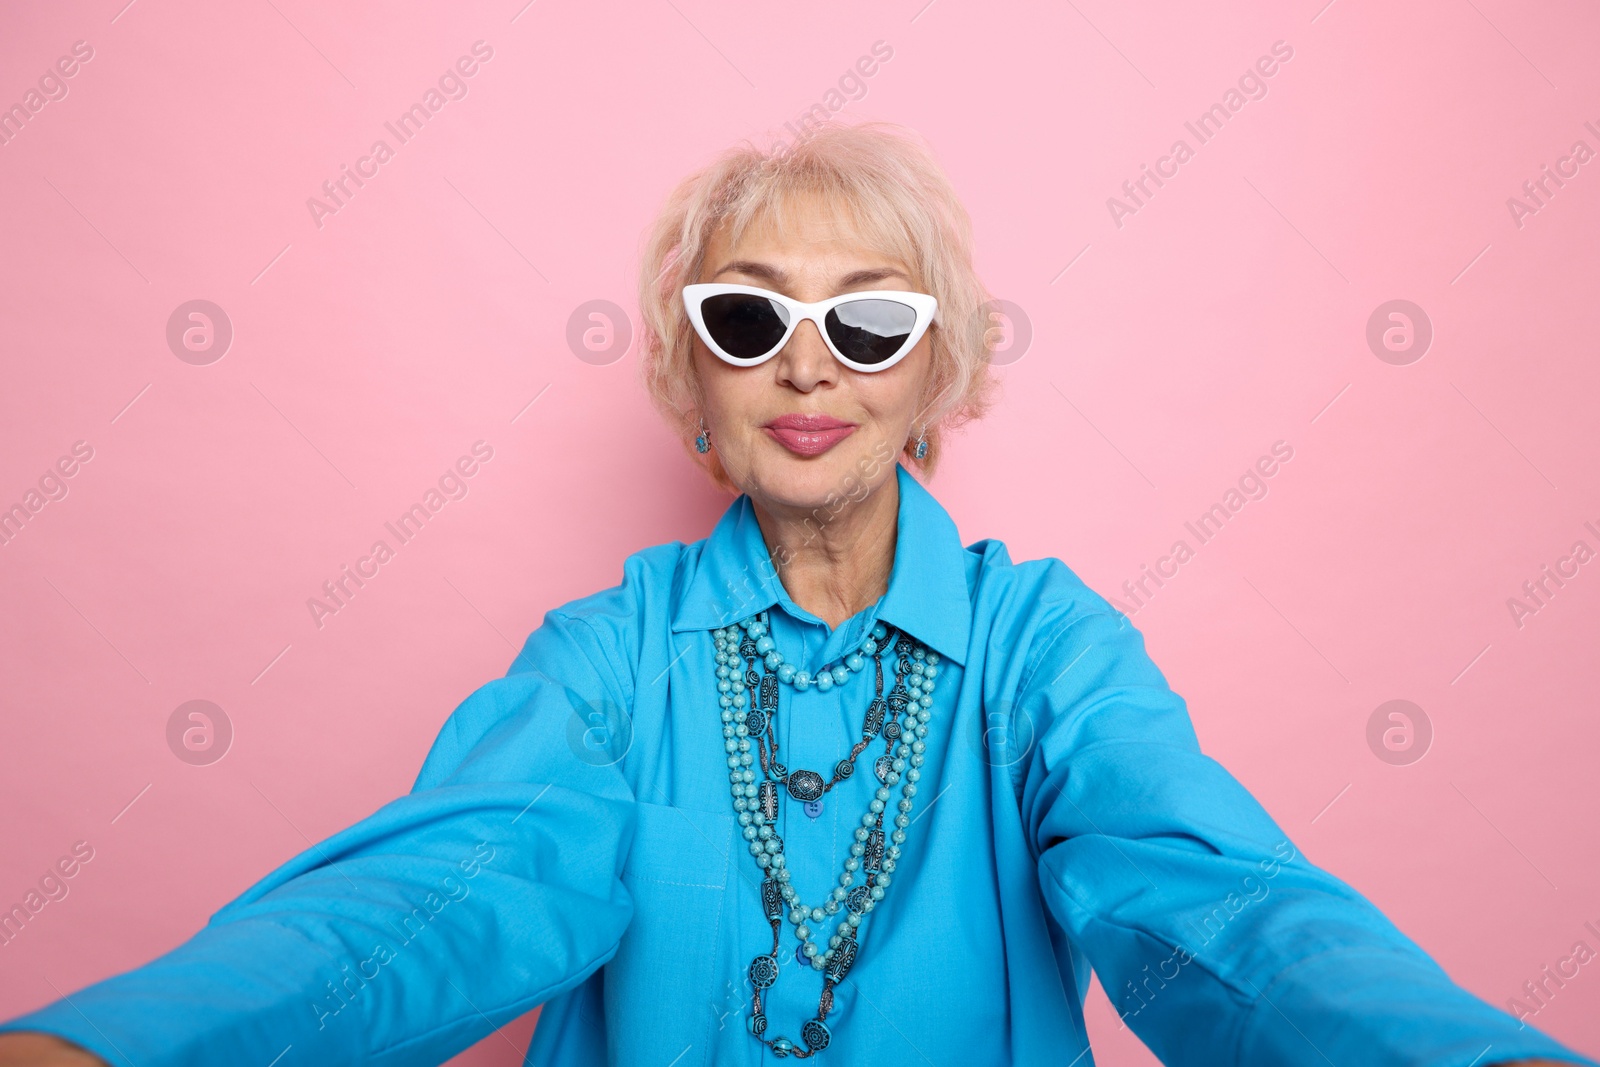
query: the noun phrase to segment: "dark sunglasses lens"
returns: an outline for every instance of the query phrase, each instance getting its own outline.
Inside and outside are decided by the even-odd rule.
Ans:
[[[787,309],[766,298],[750,294],[729,293],[707,297],[701,304],[702,317],[709,334],[724,351],[737,359],[754,359],[765,355],[777,345],[788,327]]]
[[[828,312],[826,320],[829,337],[846,357],[865,366],[886,362],[900,351],[916,323],[917,315],[915,309],[901,302],[885,299],[864,299],[841,304]]]

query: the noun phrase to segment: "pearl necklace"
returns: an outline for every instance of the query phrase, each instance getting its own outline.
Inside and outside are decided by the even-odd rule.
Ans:
[[[735,812],[754,860],[765,875],[761,888],[764,913],[774,935],[772,952],[754,958],[748,972],[755,994],[748,1030],[779,1057],[809,1058],[828,1046],[832,1035],[824,1020],[833,1005],[833,988],[843,981],[857,957],[857,928],[884,896],[906,836],[924,756],[939,656],[901,631],[890,649],[888,629],[879,622],[857,650],[814,678],[786,663],[774,645],[765,611],[715,632],[719,701]],[[885,739],[885,752],[874,765],[881,784],[857,828],[839,883],[821,907],[807,908],[793,887],[777,826],[780,783],[816,817],[821,795],[853,773],[855,757],[878,735]],[[835,767],[831,782],[811,770],[788,771],[776,758],[777,687],[780,681],[802,692],[813,684],[824,692],[864,670],[871,656],[877,676],[877,692],[865,715],[861,741]],[[766,1039],[762,992],[776,981],[784,904],[799,941],[797,954],[824,976],[817,1017],[801,1026],[802,1049],[785,1037]],[[848,912],[822,951],[806,921],[819,924],[842,909]],[[905,778],[887,845],[883,825],[890,787]],[[896,682],[887,699],[882,697],[882,656],[891,650],[896,656]],[[857,869],[865,869],[864,885],[853,886]],[[759,783],[753,766],[759,754],[763,778]],[[754,670],[759,657],[766,672]]]

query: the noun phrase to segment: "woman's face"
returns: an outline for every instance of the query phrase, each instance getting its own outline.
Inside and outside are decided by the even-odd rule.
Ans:
[[[814,322],[804,320],[778,354],[756,367],[734,367],[715,356],[695,335],[694,359],[704,398],[703,418],[728,476],[740,490],[771,509],[814,509],[847,498],[859,501],[891,477],[902,449],[926,413],[918,410],[930,371],[931,343],[927,333],[905,357],[887,370],[867,374],[845,367],[831,354]],[[792,230],[781,232],[764,220],[751,224],[736,247],[728,242],[724,226],[709,242],[699,282],[721,281],[762,287],[808,303],[843,293],[876,290],[925,291],[906,264],[872,251],[816,198],[797,203]],[[784,415],[824,415],[854,428],[819,453],[816,437],[770,425]]]

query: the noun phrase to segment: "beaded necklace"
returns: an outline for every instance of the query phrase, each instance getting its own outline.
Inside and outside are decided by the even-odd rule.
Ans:
[[[887,626],[878,622],[858,649],[814,678],[784,661],[771,636],[767,613],[763,611],[715,632],[718,691],[734,808],[752,857],[764,874],[761,890],[764,913],[774,935],[771,953],[756,956],[748,968],[755,994],[747,1028],[778,1057],[806,1058],[824,1050],[833,1038],[825,1020],[833,1005],[833,988],[843,981],[857,957],[857,931],[865,916],[883,899],[909,826],[922,763],[939,656],[901,630],[891,642]],[[821,796],[853,774],[856,757],[878,736],[885,738],[885,751],[873,765],[880,784],[857,828],[839,882],[822,906],[807,908],[793,887],[778,826],[780,783],[814,818],[821,813]],[[809,769],[789,770],[777,760],[776,717],[780,681],[803,693],[813,685],[825,692],[865,669],[868,656],[875,666],[876,692],[864,715],[861,740],[836,764],[830,781]],[[818,1015],[801,1026],[802,1048],[783,1036],[767,1039],[762,993],[776,981],[784,905],[799,941],[796,956],[824,975]],[[842,909],[847,913],[823,951],[815,942],[809,922],[819,924]],[[883,815],[893,787],[903,777],[902,797],[886,844]],[[894,652],[895,683],[887,697],[883,697],[883,655]],[[865,871],[862,885],[853,885],[857,869]],[[752,766],[759,756],[761,779]]]

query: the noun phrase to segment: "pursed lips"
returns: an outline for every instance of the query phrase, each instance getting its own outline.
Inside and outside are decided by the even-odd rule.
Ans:
[[[830,416],[819,414],[789,413],[769,421],[764,427],[772,437],[791,451],[799,455],[814,456],[827,451],[854,431],[856,424]]]

